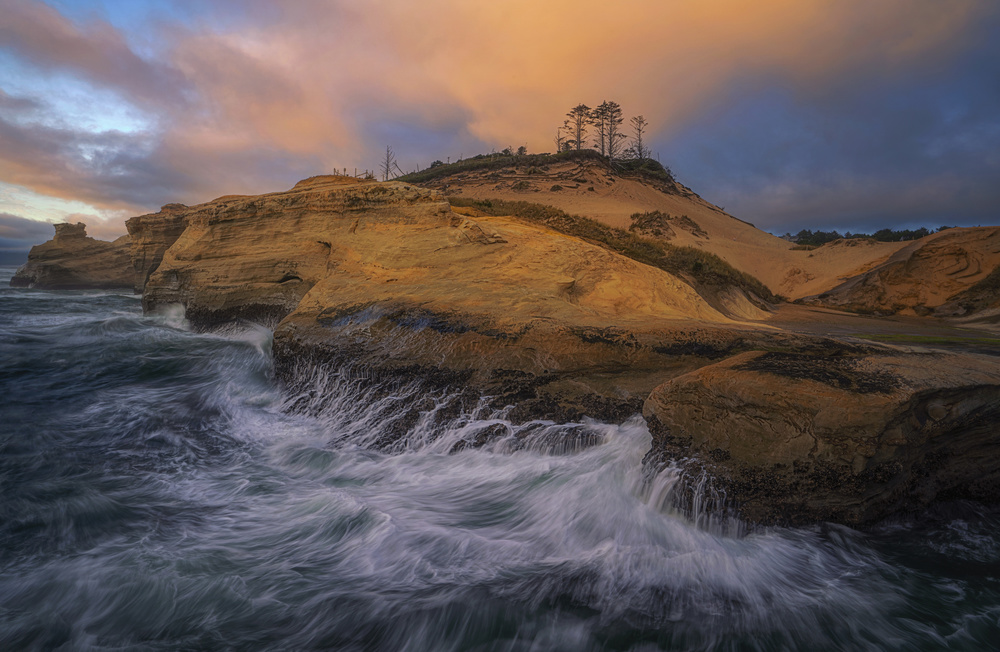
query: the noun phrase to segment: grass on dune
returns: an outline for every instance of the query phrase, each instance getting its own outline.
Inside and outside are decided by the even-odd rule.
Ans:
[[[783,300],[756,278],[736,269],[714,254],[692,247],[678,247],[662,241],[639,236],[622,229],[611,227],[595,220],[570,214],[551,206],[527,202],[496,199],[479,200],[455,196],[447,198],[452,206],[473,208],[491,216],[511,216],[533,223],[542,225],[564,234],[577,237],[640,262],[663,270],[686,279],[698,288],[719,289],[734,286],[771,303]]]

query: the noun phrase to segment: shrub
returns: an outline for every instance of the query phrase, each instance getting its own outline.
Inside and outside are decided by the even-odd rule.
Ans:
[[[531,184],[525,180],[521,180],[516,182],[512,185],[512,190],[519,191],[523,191],[531,189]]]
[[[800,245],[816,247],[841,239],[872,239],[882,242],[894,242],[914,240],[924,237],[930,234],[929,230],[923,227],[915,230],[895,230],[887,228],[876,231],[872,234],[847,232],[842,235],[837,231],[826,232],[804,229],[793,236],[786,233],[784,237]]]
[[[655,179],[669,183],[675,183],[675,179],[670,169],[664,166],[654,159],[646,158],[634,159],[619,160],[615,162],[614,167],[620,172],[629,172],[641,176]]]
[[[549,190],[554,192],[563,190],[563,186],[562,186],[558,184],[554,184]]]
[[[481,154],[473,157],[400,176],[397,180],[412,183],[422,183],[466,171],[498,169],[514,166],[527,166],[529,174],[542,174],[542,166],[560,162],[580,160],[607,161],[600,154],[592,150],[576,150],[554,154],[527,154],[520,156],[505,156],[498,154]]]

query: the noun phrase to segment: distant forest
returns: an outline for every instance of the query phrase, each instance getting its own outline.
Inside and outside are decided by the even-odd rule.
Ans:
[[[868,239],[883,242],[896,242],[914,240],[954,227],[941,226],[935,232],[923,227],[913,230],[896,230],[887,228],[879,230],[871,234],[846,232],[842,234],[837,231],[814,231],[806,229],[800,231],[796,234],[785,233],[782,238],[796,243],[800,245],[813,246],[819,246],[840,239]]]

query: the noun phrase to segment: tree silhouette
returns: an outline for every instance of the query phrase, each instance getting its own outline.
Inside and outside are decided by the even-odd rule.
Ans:
[[[564,126],[557,128],[557,130],[553,141],[556,147],[556,153],[564,151],[565,140],[564,131]]]
[[[606,108],[605,123],[604,127],[605,137],[606,156],[612,162],[621,157],[622,151],[622,142],[627,136],[620,131],[620,127],[624,120],[622,110],[619,104],[615,102],[605,102]]]
[[[380,170],[382,171],[383,181],[387,181],[391,178],[395,178],[403,173],[399,166],[394,153],[391,147],[387,146],[385,156],[380,166]]]
[[[592,110],[589,117],[591,125],[595,127],[597,131],[597,135],[593,144],[594,148],[598,150],[602,156],[606,156],[606,126],[608,107],[608,102],[604,101]]]
[[[650,153],[649,149],[644,146],[643,135],[649,124],[641,114],[630,119],[630,123],[633,129],[633,137],[629,151],[633,156],[641,161],[649,157]]]
[[[574,149],[579,150],[583,147],[584,138],[585,139],[590,118],[590,108],[582,103],[571,109],[567,114],[567,120],[565,124],[570,135],[574,145]]]

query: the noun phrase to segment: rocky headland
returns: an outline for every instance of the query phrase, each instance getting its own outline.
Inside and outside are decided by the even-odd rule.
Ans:
[[[130,289],[136,286],[135,276],[131,266],[131,243],[128,236],[123,236],[112,242],[97,240],[86,235],[86,226],[82,223],[71,224],[66,223],[54,225],[55,235],[52,240],[33,247],[29,253],[28,262],[19,268],[11,281],[12,287],[29,287],[41,289]]]
[[[795,291],[846,297],[843,275],[853,270],[888,286],[905,271],[932,250],[895,243],[854,247],[831,271],[820,264],[838,251],[803,252],[734,218],[684,188],[606,174],[589,156],[552,171],[578,181],[569,191],[551,189],[563,177],[523,173],[571,205],[593,194],[605,205],[624,187],[643,214],[627,232],[559,212],[536,219],[519,203],[510,215],[479,196],[482,174],[434,178],[431,189],[406,180],[383,183],[331,176],[309,178],[288,191],[256,196],[231,196],[195,206],[172,205],[128,221],[127,257],[108,249],[101,263],[80,256],[78,269],[117,269],[123,284],[142,291],[144,309],[153,312],[180,306],[196,328],[218,328],[243,320],[273,328],[274,368],[291,395],[322,396],[324,378],[349,373],[387,395],[412,382],[457,396],[446,408],[415,400],[399,429],[436,410],[443,419],[486,402],[513,420],[593,418],[620,421],[642,411],[654,436],[649,464],[681,459],[710,473],[721,492],[751,520],[770,523],[828,520],[858,525],[946,498],[1000,499],[1000,358],[989,355],[994,340],[982,336],[975,347],[963,347],[967,333],[931,317],[944,348],[922,340],[919,327],[898,341],[878,342],[860,332],[823,332],[824,311],[797,305],[804,322],[785,319],[766,288],[742,276],[762,267],[761,252],[777,252],[767,276],[773,283],[794,280]],[[952,288],[953,273],[919,305],[938,309],[965,291],[964,315],[996,305],[989,288],[994,259],[979,255],[976,273]],[[42,288],[71,249],[62,236],[33,250],[32,284]],[[955,228],[953,236],[991,249],[993,235]],[[493,169],[493,192],[523,193],[525,189]],[[898,301],[899,292],[861,303],[868,312],[872,301]],[[933,284],[934,271],[919,276]]]

